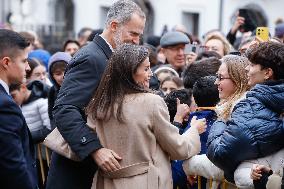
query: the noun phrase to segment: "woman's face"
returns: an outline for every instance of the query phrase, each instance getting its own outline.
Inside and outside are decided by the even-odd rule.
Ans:
[[[47,74],[46,69],[43,65],[38,65],[40,66],[35,67],[33,71],[32,72],[31,76],[29,80],[33,81],[34,80],[40,80],[45,83],[47,78]]]
[[[208,41],[207,41],[205,45],[208,49],[206,50],[210,51],[214,51],[220,55],[222,58],[224,55],[224,44],[222,43],[223,42],[217,39],[212,39]]]
[[[65,48],[65,52],[66,52],[70,54],[72,56],[78,51],[80,47],[75,43],[68,43]]]
[[[162,87],[161,85],[161,89],[164,94],[165,95],[169,94],[171,91],[179,89],[178,88],[178,87],[175,82],[174,82],[170,80],[168,81],[163,82]]]
[[[221,100],[226,99],[235,93],[236,89],[236,85],[235,84],[231,79],[229,76],[228,71],[228,69],[225,63],[222,63],[217,73],[217,78],[215,82],[215,83],[218,87],[219,95],[219,97]]]
[[[261,69],[261,65],[260,64],[256,64],[250,63],[246,68],[246,70],[249,72],[247,73],[248,79],[248,85],[252,87],[257,84],[259,83],[263,83],[266,79],[266,71],[268,70],[264,69]]]
[[[138,67],[136,71],[133,75],[133,78],[136,83],[141,86],[145,88],[149,88],[149,82],[152,75],[153,75],[151,69],[150,70],[150,65],[149,58],[146,58],[143,63],[141,63]]]

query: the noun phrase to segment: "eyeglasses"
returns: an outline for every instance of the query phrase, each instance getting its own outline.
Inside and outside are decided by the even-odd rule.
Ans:
[[[232,79],[229,77],[224,77],[219,74],[216,74],[216,80],[221,81],[227,79]]]

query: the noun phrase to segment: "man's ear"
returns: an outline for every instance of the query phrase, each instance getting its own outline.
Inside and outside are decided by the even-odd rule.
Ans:
[[[9,64],[11,61],[12,60],[8,57],[4,57],[0,60],[0,64],[2,68],[7,69],[9,65]]]
[[[266,81],[268,79],[274,79],[274,73],[272,69],[271,68],[267,68],[265,73],[265,77]]]
[[[110,24],[111,31],[114,32],[116,31],[118,27],[118,23],[116,21],[112,21]]]

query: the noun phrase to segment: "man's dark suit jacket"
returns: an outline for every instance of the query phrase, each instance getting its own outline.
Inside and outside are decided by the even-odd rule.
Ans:
[[[2,85],[0,85],[0,189],[33,189],[37,188],[37,179],[35,155],[34,147],[33,145],[31,136],[24,117],[18,105],[14,101],[11,96],[7,94],[7,93]]]
[[[110,48],[103,38],[97,35],[92,42],[81,48],[74,56],[68,66],[63,83],[61,87],[53,110],[54,122],[62,135],[71,147],[71,149],[84,161],[80,162],[74,162],[56,154],[52,156],[52,159],[50,171],[48,178],[47,189],[74,188],[78,189],[85,188],[90,189],[94,174],[97,168],[93,159],[89,155],[96,150],[102,147],[97,136],[86,124],[86,117],[84,113],[84,109],[88,104],[92,97],[100,81],[102,75],[107,65],[107,61],[110,57],[112,52]],[[59,184],[55,184],[56,181]]]

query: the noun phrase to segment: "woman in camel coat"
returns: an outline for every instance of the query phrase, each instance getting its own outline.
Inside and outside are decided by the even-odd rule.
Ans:
[[[106,172],[103,170],[99,170],[94,177],[93,188],[106,189],[146,189],[172,189],[172,179],[170,163],[170,159],[186,159],[200,152],[200,141],[199,134],[205,131],[205,120],[199,120],[193,119],[191,128],[182,135],[179,135],[178,129],[170,123],[168,110],[165,103],[161,97],[152,93],[149,89],[149,81],[152,74],[150,69],[149,54],[147,48],[137,45],[125,44],[117,49],[113,54],[104,73],[99,86],[94,95],[93,99],[90,103],[87,109],[88,119],[88,125],[95,129],[103,146],[116,152],[123,159],[119,161],[120,165],[116,171],[112,172]],[[184,104],[178,104],[180,109],[184,109],[182,114],[188,113],[188,106]]]

